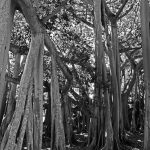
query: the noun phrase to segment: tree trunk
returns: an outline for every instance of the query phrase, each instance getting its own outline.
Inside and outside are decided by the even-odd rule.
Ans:
[[[104,125],[104,120],[102,103],[102,72],[103,54],[102,36],[102,32],[101,25],[102,27],[101,18],[101,9],[102,1],[100,0],[95,0],[94,3],[94,18],[95,36],[95,55],[96,71],[95,90],[94,108],[93,107],[94,112],[94,116],[95,117],[90,119],[89,132],[88,143],[88,147],[90,150],[94,150],[99,149],[103,144],[104,146],[104,135],[102,131],[103,131]]]
[[[114,139],[116,144],[115,144],[119,149],[119,141],[120,131],[123,132],[123,121],[122,110],[121,93],[120,75],[120,57],[118,45],[117,27],[117,20],[113,19],[115,20],[111,21],[112,39],[112,50],[110,52],[111,54],[109,58],[110,59],[110,63],[112,74],[112,78],[113,100],[113,121]]]
[[[72,115],[71,110],[71,103],[68,99],[68,95],[67,94],[64,98],[65,102],[64,106],[65,104],[64,108],[65,106],[65,112],[66,126],[66,133],[67,143],[71,145],[72,145],[71,138],[72,140],[73,134],[72,124],[73,125],[72,123],[71,116]]]
[[[34,78],[34,87],[36,88],[34,93],[34,97],[33,98],[38,101],[39,105],[34,100],[33,104],[37,106],[36,108],[41,114],[41,104],[43,96],[42,92],[42,88],[43,88],[41,83],[43,80],[42,81],[38,83],[37,82],[42,79],[41,78],[41,67],[37,62],[39,61],[41,64],[41,59],[43,59],[42,53],[43,49],[43,35],[38,33],[37,35],[33,34],[32,35],[31,44],[26,63],[23,74],[21,79],[19,93],[16,102],[16,108],[14,113],[13,118],[6,131],[3,138],[1,145],[1,150],[10,150],[14,149],[17,150],[21,150],[23,141],[23,139],[26,127],[29,114],[29,112],[30,100],[32,96],[32,91],[29,89],[31,88]],[[42,123],[41,117],[39,113],[34,112],[36,117],[37,117],[36,120],[38,120],[38,134],[39,136],[37,141],[34,141],[36,144],[38,140],[38,144],[34,147],[34,149],[41,150],[41,142],[42,132],[41,127],[42,129],[41,121]],[[35,66],[39,65],[39,69],[35,67]],[[37,88],[38,86],[38,90],[36,90]]]
[[[15,101],[16,94],[16,90],[17,84],[11,83],[11,88],[9,93],[8,102],[6,110],[6,112],[5,116],[6,116],[3,121],[1,127],[2,137],[5,132],[8,126],[8,125],[10,122],[12,118],[15,108],[15,104],[16,100]],[[15,59],[14,73],[13,77],[16,78],[18,78],[18,76],[20,72],[20,60],[21,56],[20,54],[16,54]]]
[[[10,44],[10,37],[12,26],[12,22],[14,13],[14,9],[13,6],[11,2],[11,0],[1,0],[0,3],[0,125],[3,117],[2,110],[2,108],[3,98],[5,90],[6,85],[5,78],[6,69],[7,65],[8,55]]]
[[[54,50],[52,50],[52,70],[51,87],[51,117],[52,121],[51,130],[51,149],[54,150],[64,150],[66,149],[65,144],[65,137],[63,124],[62,113],[61,104],[60,99],[59,86],[57,75],[56,64],[56,58]]]
[[[36,58],[34,64],[34,91],[33,108],[33,120],[34,138],[34,149],[40,150],[42,145],[42,140],[43,122],[43,58],[44,42],[44,38],[42,34],[40,35],[42,35],[41,39],[37,39],[37,42],[40,42],[40,44],[37,50],[39,50],[36,53]],[[38,32],[37,35],[39,34]]]
[[[145,85],[146,90],[145,105],[145,118],[144,135],[144,150],[149,150],[150,148],[150,127],[149,129],[150,125],[150,71],[149,67],[150,61],[150,12],[150,8],[147,0],[143,0],[145,1],[141,1],[141,21],[142,37],[142,41],[143,55],[144,67]]]
[[[106,112],[105,124],[106,128],[105,126],[106,130],[105,128],[107,134],[106,137],[106,142],[104,148],[101,150],[113,150],[113,143],[114,141],[113,136],[114,132],[113,134],[112,122],[111,115],[110,103],[110,99],[107,87],[104,91],[104,93],[105,101],[106,109],[105,114]],[[107,78],[106,65],[107,64],[103,63],[103,70],[104,74],[103,76],[104,82],[107,82]]]

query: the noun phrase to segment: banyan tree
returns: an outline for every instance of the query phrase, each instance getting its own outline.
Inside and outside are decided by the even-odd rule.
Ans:
[[[150,90],[150,73],[149,69],[150,47],[150,0],[1,0],[0,3],[0,150],[38,150],[50,148],[53,150],[71,150],[75,149],[94,150],[122,150],[139,149],[150,150],[150,131],[149,127],[150,123],[150,104],[149,100]]]

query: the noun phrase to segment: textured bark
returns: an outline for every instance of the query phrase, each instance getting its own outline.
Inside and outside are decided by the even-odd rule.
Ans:
[[[112,92],[111,95],[112,93],[112,123],[114,136],[113,141],[114,139],[114,148],[118,149],[119,147],[118,142],[119,144],[119,112],[120,114],[119,110],[120,92],[117,90],[120,90],[118,86],[119,85],[118,82],[118,78],[117,71],[116,67],[118,67],[117,60],[115,59],[119,58],[115,55],[119,55],[116,48],[118,48],[117,46],[118,42],[117,44],[117,39],[114,38],[118,38],[114,35],[116,34],[115,30],[117,29],[111,31],[115,32],[115,34],[112,33],[112,45],[113,43],[112,47],[109,39],[108,28],[106,25],[106,31],[105,29],[106,33],[107,43],[106,49],[108,50],[108,54],[110,62],[110,65],[112,77],[112,84],[111,88]],[[113,29],[114,27],[116,28],[116,24],[115,19],[112,26]]]
[[[71,104],[69,100],[68,99],[68,95],[65,95],[63,98],[64,103],[63,101],[63,108],[62,106],[63,112],[63,120],[65,133],[66,141],[67,144],[72,145],[71,140],[73,131],[72,130],[71,112]]]
[[[12,117],[15,109],[15,102],[16,90],[17,84],[11,83],[11,88],[8,99],[8,102],[6,110],[6,115],[4,116],[6,116],[3,121],[1,127],[2,125],[1,129],[2,135],[4,134],[7,128],[9,123],[10,123]],[[18,78],[18,76],[20,72],[20,60],[21,56],[20,54],[16,54],[15,59],[14,73],[13,77],[16,78]]]
[[[22,146],[23,139],[26,127],[28,117],[29,113],[29,101],[32,91],[29,90],[31,85],[29,84],[32,83],[33,83],[34,71],[35,68],[34,68],[37,62],[39,57],[38,57],[42,50],[43,40],[43,36],[42,34],[38,34],[36,35],[32,34],[32,37],[30,49],[27,59],[23,74],[21,80],[19,92],[18,97],[16,101],[16,107],[13,118],[6,131],[3,139],[1,145],[1,150],[10,150],[14,149],[17,150],[21,150]],[[42,135],[40,135],[39,138],[40,139],[38,144],[41,145],[41,137]],[[39,92],[38,90],[40,96],[42,94],[41,91]],[[39,146],[37,150],[39,150],[42,148],[40,147]],[[39,128],[41,134],[41,125]],[[27,93],[29,92],[30,94]]]
[[[63,123],[62,114],[60,98],[59,89],[59,85],[57,77],[56,64],[55,52],[53,50],[52,57],[52,70],[51,87],[51,116],[52,120],[51,137],[51,149],[58,150],[63,150],[67,149],[65,147],[65,139]]]
[[[118,149],[119,147],[119,132],[120,128],[121,130],[123,129],[122,124],[123,126],[122,119],[122,106],[121,102],[120,79],[120,62],[118,44],[117,27],[116,19],[111,22],[112,34],[112,48],[110,48],[109,58],[110,60],[110,64],[112,75],[112,81],[113,99],[113,110],[112,119],[114,136],[114,140],[116,144],[114,144],[115,148]]]
[[[43,58],[44,42],[44,38],[42,35],[42,37],[40,36],[38,40],[36,41],[41,43],[38,48],[37,51],[36,58],[34,64],[34,91],[33,108],[33,120],[34,138],[34,149],[39,150],[41,149],[42,144],[42,140],[43,122]]]
[[[146,90],[145,105],[145,118],[144,135],[144,150],[149,150],[150,148],[150,116],[150,70],[149,66],[150,62],[150,8],[147,0],[143,0],[145,1],[141,1],[141,23],[142,35],[142,39],[143,57],[144,67],[145,85]]]
[[[56,59],[57,57],[57,63],[59,63],[59,67],[60,67],[67,78],[72,79],[72,75],[71,77],[66,65],[61,61],[56,53],[56,48],[54,44],[49,38],[49,37],[43,29],[44,28],[41,23],[40,23],[38,18],[36,17],[36,13],[33,7],[32,6],[31,2],[27,0],[22,1],[18,0],[16,0],[16,1],[21,8],[26,19],[29,24],[31,29],[33,33],[36,33],[45,32],[45,44],[48,49],[52,55],[52,52],[57,55]],[[61,111],[60,112],[61,107],[58,107],[57,110],[58,112],[56,113],[58,117],[57,118],[56,124],[55,126],[52,121],[52,132],[57,135],[55,135],[56,139],[56,144],[57,146],[61,145],[61,148],[64,149],[65,149],[65,141],[63,136],[64,132],[63,127],[60,120],[61,120],[61,116],[62,117],[60,113]],[[52,87],[53,90],[57,85],[56,85],[54,84]],[[58,98],[58,95],[59,91],[58,89],[57,98]],[[59,132],[55,129],[58,129],[60,132]],[[58,137],[61,135],[62,135],[61,138]],[[53,127],[57,126],[56,127],[58,128],[53,128]],[[57,80],[56,78],[53,79]],[[57,99],[58,100],[59,102],[59,99]],[[53,133],[52,136],[53,138]],[[59,133],[61,132],[61,134]]]
[[[3,97],[5,90],[5,76],[7,64],[8,57],[8,53],[10,45],[10,36],[12,25],[12,21],[14,12],[13,9],[13,5],[11,5],[11,0],[1,0],[0,3],[0,125],[2,120],[3,115],[1,111],[2,111],[2,105]]]
[[[27,98],[24,108],[24,110],[20,126],[19,134],[17,138],[17,143],[15,145],[14,149],[17,150],[22,150],[22,146],[25,133],[27,123],[30,113],[29,115],[30,109],[30,105],[32,104],[31,99],[32,101],[32,89],[33,83],[31,80],[27,94]]]
[[[27,149],[30,150],[34,150],[33,141],[34,141],[33,138],[33,108],[32,110],[33,106],[32,102],[33,104],[32,100],[29,107],[29,114],[30,114],[28,119],[26,131],[27,146]]]
[[[102,27],[101,18],[101,9],[102,1],[100,0],[95,0],[94,3],[94,17],[95,37],[95,55],[96,71],[95,90],[95,94],[94,109],[94,117],[96,118],[91,118],[90,121],[89,129],[88,146],[90,150],[94,150],[99,149],[103,144],[104,146],[104,133],[103,135],[104,122],[103,118],[104,118],[103,114],[102,99],[102,91],[103,93],[102,84],[102,71],[103,57],[103,53],[102,36],[102,32],[101,25]]]
[[[8,85],[9,84],[8,81],[5,82],[4,93],[3,93],[3,99],[2,99],[2,103],[1,106],[2,106],[2,109],[1,109],[1,115],[2,115],[1,127],[2,126],[2,121],[3,121],[5,115],[6,104],[7,104],[7,96],[8,96]],[[0,129],[1,131],[2,129]],[[2,132],[0,131],[0,132]],[[0,135],[1,136],[1,135]],[[1,138],[1,137],[0,138]]]
[[[120,107],[123,107],[120,104],[121,100],[120,89],[120,65],[119,58],[120,60],[119,55],[118,44],[117,27],[117,23],[113,23],[115,24],[112,24],[112,46],[113,58],[114,56],[113,61],[113,63],[114,67],[110,69],[114,70],[111,72],[115,72],[112,75],[112,77],[115,82],[113,84],[114,97],[113,100],[114,100],[113,105],[113,110],[114,108],[113,112],[115,113],[113,117],[114,117],[114,121],[113,119],[114,125],[114,129],[115,127],[114,131],[116,135],[117,138],[119,135],[119,121]]]
[[[106,117],[105,121],[106,129],[105,129],[107,133],[105,146],[104,147],[102,150],[113,150],[113,141],[114,143],[113,134],[114,134],[113,131],[111,116],[110,101],[108,90],[109,89],[105,89],[104,91],[105,103],[106,107],[106,111],[105,114],[106,112]],[[103,71],[104,75],[103,76],[104,82],[107,82],[107,78],[106,65],[107,64],[103,63]]]

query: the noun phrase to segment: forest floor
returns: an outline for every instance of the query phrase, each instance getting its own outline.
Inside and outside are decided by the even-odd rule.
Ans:
[[[129,149],[130,150],[143,150],[143,133],[135,132],[136,133],[126,132],[124,143],[126,147],[127,146]],[[85,145],[86,142],[87,144],[87,134],[76,134],[75,137],[75,141],[71,146],[69,145],[66,146],[66,150],[84,150],[82,149],[86,150]],[[45,138],[44,140],[43,138],[43,149],[41,150],[51,150],[50,147],[50,140],[49,138]],[[23,150],[27,150],[27,149],[25,146]]]
[[[125,144],[133,148],[133,150],[143,150],[143,144],[144,138],[144,134],[139,132],[131,133],[132,132],[127,132],[126,135],[125,140]]]

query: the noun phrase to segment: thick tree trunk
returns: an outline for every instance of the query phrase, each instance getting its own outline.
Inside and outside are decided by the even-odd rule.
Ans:
[[[42,145],[42,140],[43,122],[43,59],[44,43],[44,39],[43,34],[40,38],[42,39],[37,39],[37,42],[39,42],[42,44],[38,46],[36,57],[34,64],[34,91],[33,108],[33,118],[34,140],[34,149],[40,150]],[[38,32],[37,35],[39,34]]]
[[[96,71],[95,90],[95,94],[94,109],[94,118],[92,118],[90,119],[89,132],[88,143],[88,147],[90,150],[94,150],[98,149],[104,145],[104,109],[102,105],[103,105],[102,96],[103,91],[102,73],[103,55],[104,51],[103,53],[102,36],[102,32],[101,13],[102,1],[100,0],[95,0],[94,3],[94,15],[95,39],[95,55]]]
[[[9,94],[7,106],[6,111],[5,117],[6,116],[3,121],[1,127],[2,137],[5,132],[8,126],[8,125],[10,122],[12,118],[15,108],[15,104],[16,100],[15,101],[16,94],[16,90],[17,84],[11,83],[11,88]],[[20,54],[16,54],[15,59],[14,73],[13,77],[16,78],[18,78],[18,76],[20,72],[20,60],[21,56]]]
[[[58,79],[57,78],[56,62],[55,53],[53,49],[52,58],[52,71],[51,88],[51,117],[52,121],[51,134],[51,149],[54,150],[64,150],[66,149],[65,144],[65,138],[63,122],[62,113],[60,98],[59,87]]]
[[[150,148],[150,116],[150,70],[149,66],[150,62],[150,8],[148,2],[148,0],[142,0],[141,3],[141,20],[142,38],[143,55],[144,67],[145,85],[146,89],[145,106],[145,118],[144,135],[144,150],[149,150]]]
[[[109,55],[110,60],[110,64],[112,75],[112,82],[113,98],[113,110],[112,121],[113,125],[114,137],[117,142],[118,142],[119,138],[119,96],[118,85],[116,72],[116,68],[115,63],[114,54],[112,50],[110,50],[110,57]]]
[[[110,55],[109,60],[110,58],[110,63],[112,75],[112,80],[113,98],[113,114],[112,116],[113,120],[113,124],[114,138],[117,148],[115,149],[119,148],[119,139],[120,131],[123,132],[123,123],[122,110],[121,93],[120,76],[120,57],[118,45],[117,27],[117,23],[115,19],[112,22],[111,20],[112,37],[112,50],[110,50]]]
[[[63,120],[65,133],[66,141],[66,143],[72,145],[71,141],[73,133],[72,128],[71,113],[71,104],[69,100],[68,99],[68,95],[64,95],[63,98],[64,104],[63,105],[63,109],[62,107],[63,111]]]
[[[34,141],[33,136],[34,132],[33,131],[33,104],[32,100],[31,100],[29,108],[29,115],[30,113],[28,120],[26,130],[26,141],[27,145],[26,145],[28,150],[34,150],[34,146],[33,141]],[[33,91],[33,88],[32,85],[30,90]]]
[[[41,80],[41,73],[39,75],[39,71],[41,72],[40,65],[34,63],[36,63],[41,60],[42,56],[43,46],[43,35],[38,33],[37,35],[33,34],[32,35],[31,45],[29,53],[27,59],[24,71],[21,79],[19,93],[16,102],[16,108],[14,113],[13,118],[6,131],[3,138],[1,145],[1,150],[10,150],[14,149],[17,150],[21,150],[22,146],[23,139],[26,127],[29,114],[29,108],[31,101],[30,103],[32,96],[32,91],[29,89],[32,87],[33,79],[34,79],[35,92],[34,93],[34,99],[38,101],[38,105],[36,103],[34,100],[33,104],[38,106],[37,107],[36,108],[41,114],[41,104],[43,96],[42,91],[42,84],[39,83],[43,82],[43,80],[37,84],[38,81]],[[37,117],[36,119],[38,122],[38,129],[39,127],[38,133],[39,137],[38,137],[37,141],[34,141],[36,144],[38,140],[38,145],[35,145],[34,149],[41,150],[41,142],[42,132],[41,128],[42,128],[41,122],[42,120],[40,115],[35,112],[32,112],[36,114],[33,114]],[[38,65],[39,69],[34,66]],[[40,60],[39,56],[41,56]],[[38,90],[36,90],[37,88],[38,86]]]
[[[104,148],[101,150],[113,150],[113,141],[114,143],[113,136],[113,129],[112,125],[111,112],[110,103],[110,99],[107,87],[104,91],[105,102],[106,108],[106,112],[105,110],[106,114],[105,124],[106,128],[105,126],[106,129],[105,130],[107,134],[106,137],[106,142]],[[104,75],[103,76],[104,82],[107,82],[107,78],[106,65],[107,64],[103,63],[103,71]]]
[[[2,110],[2,108],[3,98],[5,90],[5,84],[6,84],[5,80],[6,66],[7,68],[8,53],[10,45],[10,35],[12,27],[12,22],[14,13],[13,6],[11,2],[11,0],[1,0],[0,3],[0,125],[3,117]]]

